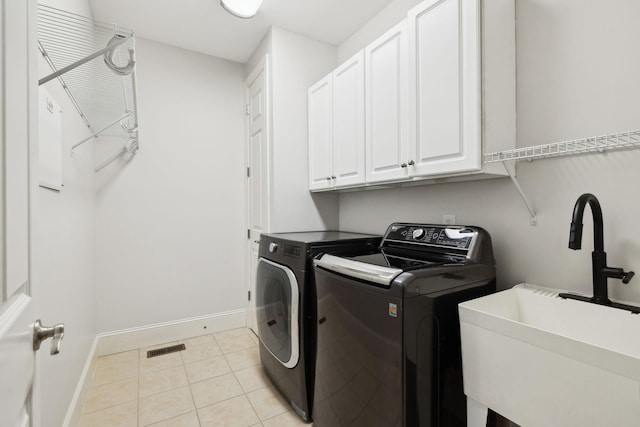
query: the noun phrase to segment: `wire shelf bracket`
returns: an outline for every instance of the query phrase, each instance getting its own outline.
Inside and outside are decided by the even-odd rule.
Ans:
[[[547,158],[593,153],[604,153],[609,151],[640,148],[640,130],[629,131],[579,139],[559,142],[510,150],[488,153],[484,155],[484,163],[502,163],[530,214],[530,225],[537,225],[537,218],[534,210],[512,171],[507,166],[506,161],[518,161],[525,160],[530,161]]]
[[[501,162],[508,174],[517,191],[521,198],[530,215],[530,225],[535,226],[537,225],[537,217],[535,211],[532,206],[518,182],[517,179],[511,170],[504,161]]]
[[[71,155],[78,147],[91,140],[101,138],[106,142],[116,142],[119,146],[117,152],[96,168],[96,173],[124,153],[134,154],[139,150],[138,135],[135,42],[135,34],[131,30],[112,24],[104,23],[85,17],[44,5],[38,5],[38,47],[44,59],[53,72],[39,80],[40,86],[57,78],[89,131],[90,135],[71,146]]]

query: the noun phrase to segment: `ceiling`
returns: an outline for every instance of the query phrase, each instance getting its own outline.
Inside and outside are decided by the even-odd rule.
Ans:
[[[100,21],[117,24],[134,30],[137,36],[179,47],[242,63],[246,62],[270,28],[274,26],[334,45],[339,45],[393,0],[265,0],[257,15],[251,19],[237,18],[224,11],[217,0],[90,0],[94,18]]]

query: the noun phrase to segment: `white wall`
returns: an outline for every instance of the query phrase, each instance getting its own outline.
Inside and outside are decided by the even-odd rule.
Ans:
[[[264,56],[269,55],[270,114],[271,112],[270,141],[271,170],[269,179],[270,193],[269,207],[270,211],[269,232],[285,232],[338,229],[338,196],[334,194],[311,194],[308,190],[308,117],[307,89],[331,71],[337,64],[337,52],[336,47],[273,26],[245,65],[245,75],[249,75]]]
[[[97,201],[97,267],[96,278],[98,303],[96,313],[99,333],[240,309],[246,307],[245,250],[244,142],[243,65],[141,39],[137,39],[137,61],[140,151],[131,161],[114,163],[99,173]]]
[[[390,222],[400,220],[430,222],[441,222],[443,213],[456,213],[458,223],[482,225],[491,233],[498,265],[499,287],[506,288],[523,281],[591,294],[591,252],[593,245],[591,213],[586,209],[583,251],[573,251],[567,248],[569,225],[575,199],[584,192],[592,192],[599,198],[603,208],[605,245],[610,265],[640,272],[640,229],[637,218],[640,207],[636,186],[640,179],[640,150],[544,160],[518,164],[518,179],[538,213],[538,226],[529,226],[528,213],[508,179],[340,194],[340,225],[342,229],[382,233]],[[517,142],[519,147],[553,142],[639,128],[640,106],[636,101],[640,96],[640,81],[637,77],[640,59],[636,54],[640,31],[634,20],[640,13],[640,3],[621,0],[606,2],[585,2],[577,0],[517,0],[517,81],[518,99]],[[610,279],[610,296],[640,302],[640,280],[636,279],[627,286]],[[366,39],[373,40],[377,34],[370,33]]]
[[[272,46],[273,44],[272,39],[272,35],[273,27],[271,27],[268,32],[267,32],[258,46],[244,65],[244,72],[246,77],[248,77],[260,62],[265,55],[272,56]]]
[[[341,63],[348,59],[387,30],[404,19],[409,9],[423,1],[424,0],[395,0],[377,14],[361,28],[357,31],[348,39],[338,46],[338,62]]]
[[[279,232],[336,229],[338,225],[338,200],[336,194],[311,194],[308,190],[308,106],[307,89],[330,72],[336,65],[336,47],[277,28],[272,28],[272,78],[273,132],[272,136],[273,178],[271,232]]]
[[[63,166],[63,189],[59,193],[39,187],[36,215],[34,266],[37,274],[36,288],[39,307],[39,315],[43,323],[48,326],[61,322],[65,323],[65,334],[59,354],[54,357],[49,356],[50,341],[45,342],[37,355],[38,382],[41,394],[40,404],[41,416],[44,424],[58,426],[62,424],[96,334],[95,309],[94,259],[95,249],[95,215],[96,201],[95,194],[94,151],[91,144],[85,144],[70,157],[70,147],[88,135],[86,127],[58,81],[54,80],[45,85],[62,108]],[[88,2],[84,0],[67,0],[62,5],[60,1],[40,2],[90,17]],[[43,59],[38,57],[40,78],[52,72]]]

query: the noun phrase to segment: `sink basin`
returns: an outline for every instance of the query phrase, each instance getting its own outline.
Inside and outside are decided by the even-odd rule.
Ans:
[[[640,426],[640,316],[627,311],[559,297],[560,291],[522,283],[511,289],[459,304],[463,367],[464,389],[468,399],[468,426],[485,426],[487,407],[525,427]]]

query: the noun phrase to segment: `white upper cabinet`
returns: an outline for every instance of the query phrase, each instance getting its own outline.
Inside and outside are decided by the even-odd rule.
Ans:
[[[309,121],[308,125],[309,139],[309,184],[310,190],[318,190],[332,188],[334,183],[332,179],[333,173],[333,77],[331,73],[308,90],[308,115]]]
[[[481,170],[482,131],[481,126],[481,41],[479,0],[429,0],[410,10],[408,15],[410,52],[409,59],[409,71],[412,84],[410,92],[411,118],[412,143],[409,148],[409,160],[414,162],[409,172],[415,175],[437,175]]]
[[[365,183],[365,136],[364,119],[365,115],[364,94],[364,53],[361,51],[336,69],[333,73],[333,172],[334,186],[339,187]]]
[[[309,89],[308,97],[309,109],[309,190],[323,190],[357,185],[365,183],[364,72],[364,53],[360,52]]]
[[[402,21],[371,44],[365,49],[366,145],[366,182],[375,182],[402,179],[408,176],[407,158],[408,126],[408,77],[407,34],[406,21]]]
[[[325,108],[313,107],[318,103],[316,91],[324,81],[315,85],[309,95],[310,109],[310,164],[317,170],[310,179],[310,190],[353,187],[393,183],[409,185],[414,182],[438,182],[468,180],[508,175],[502,164],[482,164],[483,153],[513,149],[516,141],[515,116],[515,0],[427,0],[408,11],[407,19],[389,30],[330,75],[333,86],[331,123],[317,111],[327,111],[329,103],[323,96]],[[332,150],[331,166],[326,165],[325,150]],[[329,129],[333,134],[331,143],[327,143]]]

